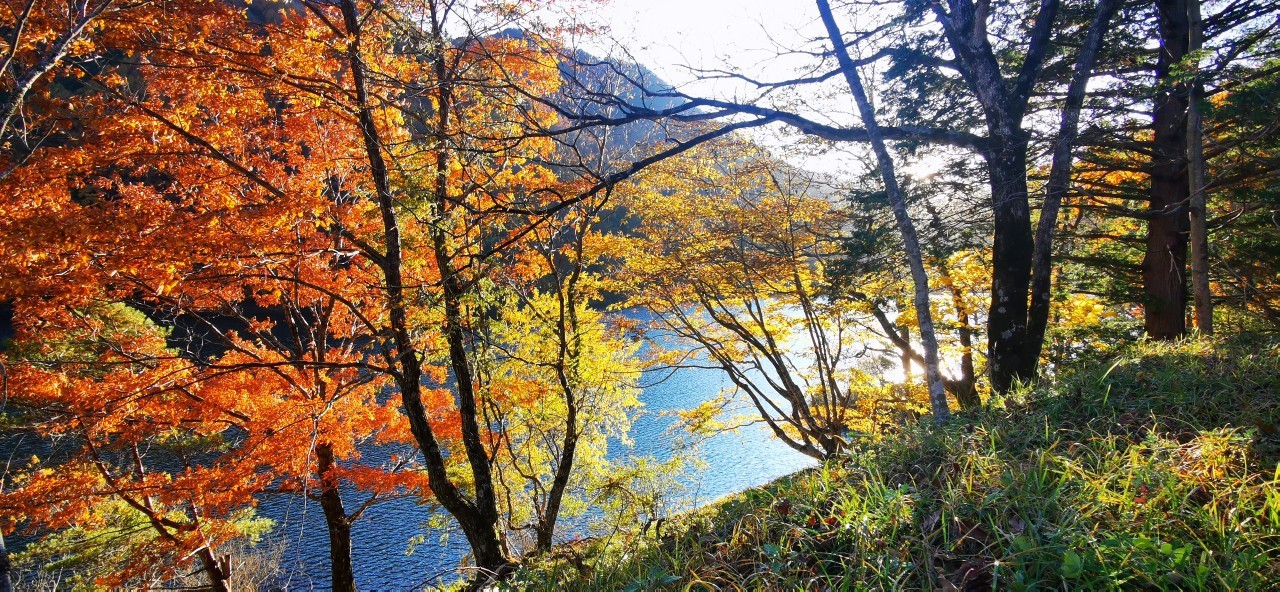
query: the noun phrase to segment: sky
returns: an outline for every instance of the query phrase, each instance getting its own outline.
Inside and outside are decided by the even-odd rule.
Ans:
[[[552,3],[552,22],[579,22],[601,33],[567,41],[595,56],[639,63],[688,96],[752,103],[760,89],[740,80],[707,78],[705,70],[730,69],[764,82],[789,80],[799,75],[813,75],[819,65],[813,53],[828,50],[830,46],[813,0],[564,0]],[[797,167],[846,179],[866,173],[873,161],[864,146],[850,143],[820,144],[802,142],[794,129],[778,124],[741,132],[755,142]],[[808,86],[784,99],[787,108],[819,122],[839,126],[861,126],[851,97],[837,78],[823,87]],[[933,160],[900,163],[905,174],[928,176],[937,166]],[[857,26],[840,14],[843,27]],[[870,48],[853,47],[855,56]]]
[[[782,78],[794,71],[795,62],[777,58],[775,49],[780,43],[793,46],[805,36],[798,31],[805,30],[811,35],[821,33],[815,7],[806,0],[614,0],[610,2],[590,5],[589,12],[609,29],[608,36],[626,48],[638,62],[644,64],[665,80],[695,94],[731,95],[746,88],[742,85],[723,82],[699,84],[690,68],[723,68],[726,64],[757,75],[775,74]]]
[[[761,81],[784,80],[795,77],[798,69],[815,64],[812,55],[780,55],[781,50],[807,46],[812,50],[826,49],[828,43],[812,0],[614,0],[607,2],[579,0],[584,21],[607,26],[607,32],[579,45],[597,56],[629,57],[690,96],[742,101],[756,95],[754,87],[744,82],[730,79],[709,80],[695,72],[699,69],[733,69]],[[792,149],[796,137],[777,125],[746,132],[753,140],[799,166],[817,172],[838,174],[865,169],[865,155],[854,146],[835,146],[816,154],[801,154]],[[831,115],[831,122],[854,123],[852,100],[843,94],[838,105],[828,105],[814,114],[819,120]]]

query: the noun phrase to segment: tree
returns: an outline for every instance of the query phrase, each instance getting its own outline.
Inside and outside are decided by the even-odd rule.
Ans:
[[[65,110],[81,113],[78,141],[44,149],[35,162],[12,172],[13,193],[26,199],[5,204],[13,218],[4,238],[29,256],[13,263],[4,293],[17,301],[25,341],[37,343],[83,329],[85,308],[129,301],[159,319],[195,325],[201,341],[175,353],[156,345],[144,350],[103,337],[102,346],[165,378],[150,384],[127,380],[129,372],[115,371],[99,388],[119,391],[119,400],[79,401],[33,387],[19,395],[36,408],[69,407],[81,412],[55,415],[50,429],[66,430],[69,421],[90,448],[84,451],[146,448],[176,433],[223,454],[193,456],[184,478],[191,486],[164,491],[167,497],[115,486],[104,491],[145,508],[175,557],[184,558],[193,533],[236,506],[252,505],[254,493],[275,490],[318,491],[331,530],[335,587],[352,589],[348,527],[361,510],[345,516],[335,497],[340,481],[373,487],[373,499],[404,485],[370,467],[340,466],[356,456],[356,443],[378,437],[408,436],[397,413],[376,399],[388,376],[367,358],[370,268],[352,263],[344,241],[322,217],[361,219],[364,213],[340,182],[344,171],[332,165],[350,156],[356,129],[336,113],[310,110],[306,98],[316,89],[276,75],[272,68],[315,67],[316,46],[296,40],[323,40],[319,22],[282,13],[246,17],[228,5],[199,3],[156,36],[145,28],[119,31],[95,62],[78,70],[87,92],[71,96]],[[167,463],[115,470],[112,458],[94,464],[107,482],[142,479],[155,489],[173,476]],[[120,364],[113,359],[45,362],[28,358],[35,384],[97,365]],[[227,578],[212,552],[227,534],[205,535],[199,558],[215,587]],[[138,410],[118,402],[148,400],[149,429],[129,432],[102,421],[136,422]],[[167,525],[164,507],[196,507],[192,519]],[[192,72],[209,75],[216,85],[193,84]],[[32,486],[12,493],[17,499],[34,497]],[[55,528],[65,516],[49,515],[43,525]],[[63,485],[48,492],[74,495],[77,489]],[[201,501],[202,496],[219,496],[216,504]]]
[[[981,337],[981,327],[975,325],[976,312],[982,308],[983,285],[989,272],[983,237],[986,233],[981,224],[974,224],[960,209],[948,216],[932,204],[968,191],[963,168],[955,171],[941,171],[932,178],[914,180],[902,185],[912,206],[910,215],[926,217],[928,223],[920,227],[923,255],[931,280],[939,289],[945,288],[949,298],[930,298],[931,315],[944,331],[939,331],[941,358],[959,358],[942,380],[945,389],[964,410],[981,405],[977,371],[979,356],[975,356],[974,337]],[[842,252],[829,268],[833,279],[829,282],[834,298],[852,298],[875,321],[867,328],[899,352],[905,373],[909,375],[914,367],[925,367],[925,359],[910,337],[916,326],[914,308],[914,282],[902,277],[902,271],[897,264],[902,248],[892,235],[893,221],[884,217],[883,192],[855,191],[850,196],[846,211],[849,217]],[[954,342],[941,342],[944,334],[953,335]]]
[[[1223,287],[1225,269],[1212,270],[1202,258],[1200,272],[1187,273],[1186,257],[1190,218],[1204,193],[1204,256],[1212,246],[1208,232],[1220,224],[1224,240],[1238,219],[1217,208],[1213,194],[1222,193],[1222,202],[1254,201],[1246,210],[1266,206],[1259,178],[1269,168],[1250,140],[1235,134],[1245,127],[1261,131],[1250,118],[1215,110],[1215,106],[1252,81],[1267,77],[1266,61],[1273,56],[1274,8],[1268,4],[1205,4],[1200,52],[1190,50],[1193,19],[1201,4],[1185,2],[1140,5],[1128,14],[1118,31],[1163,39],[1160,49],[1147,53],[1132,43],[1103,56],[1104,67],[1116,73],[1091,109],[1102,114],[1083,134],[1089,149],[1078,174],[1084,189],[1072,200],[1076,219],[1070,226],[1077,246],[1067,259],[1096,276],[1079,280],[1080,288],[1100,293],[1113,302],[1139,304],[1147,333],[1157,338],[1174,338],[1186,332],[1187,277],[1199,274],[1201,295],[1210,282]],[[1203,141],[1189,140],[1198,125],[1203,131]],[[1197,324],[1208,326],[1206,306]],[[1249,198],[1241,190],[1247,186],[1255,189]],[[1193,92],[1200,98],[1193,102],[1187,97]]]
[[[81,324],[81,330],[60,342],[36,342],[37,351],[19,355],[12,377],[16,404],[30,404],[48,420],[42,430],[51,438],[64,438],[80,448],[78,457],[51,468],[34,459],[3,499],[8,515],[55,529],[75,525],[93,528],[105,515],[93,512],[103,497],[121,499],[154,534],[132,541],[138,562],[120,566],[105,583],[120,585],[148,570],[151,562],[176,556],[197,557],[214,588],[225,588],[226,575],[212,551],[212,545],[236,535],[239,529],[230,511],[244,506],[244,494],[256,485],[251,480],[215,487],[200,484],[211,476],[225,478],[226,464],[193,471],[187,463],[191,456],[211,449],[199,439],[208,435],[193,408],[184,410],[166,404],[166,398],[185,398],[183,393],[158,394],[147,385],[186,382],[181,363],[160,363],[164,335],[147,326],[138,313],[118,306],[71,313]],[[184,472],[178,476],[145,464],[154,445],[157,453],[170,452]],[[217,419],[218,408],[212,405],[203,409]],[[192,398],[209,400],[188,390]],[[16,343],[31,343],[20,336]]]
[[[1025,124],[1038,85],[1052,82],[1043,78],[1055,48],[1069,44],[1054,41],[1059,8],[1058,0],[1045,0],[1030,21],[1016,4],[996,6],[964,0],[925,4],[905,3],[897,13],[875,15],[877,24],[857,37],[858,43],[880,43],[886,48],[851,63],[857,67],[893,57],[897,65],[890,72],[919,86],[920,94],[942,89],[944,94],[920,98],[920,103],[933,102],[926,116],[918,103],[898,110],[939,124],[914,125],[912,120],[879,129],[887,141],[955,146],[976,151],[987,165],[993,224],[991,303],[988,313],[988,355],[992,387],[1003,393],[1016,381],[1033,378],[1043,339],[1028,333],[1028,326],[1043,326],[1048,308],[1044,281],[1032,286],[1034,239],[1032,232],[1028,182],[1031,132]],[[728,100],[688,96],[673,89],[649,89],[650,96],[682,99],[679,107],[660,110],[632,105],[619,105],[623,112],[701,120],[744,115],[752,125],[780,122],[801,133],[835,142],[870,142],[868,129],[821,121],[825,114],[807,115],[780,99],[786,92],[816,87],[843,74],[844,68],[830,65],[831,51],[803,50],[823,59],[805,75],[782,81],[762,81],[740,72],[711,71],[707,76],[726,76],[747,82],[760,90],[755,100]],[[1110,0],[1096,4],[1095,17],[1084,27],[1093,49],[1062,57],[1087,79],[1092,73],[1092,61],[1117,2]],[[1058,117],[1074,136],[1070,100]],[[1034,309],[1034,320],[1029,302],[1046,303]],[[1036,265],[1043,267],[1049,259],[1043,256]],[[1052,237],[1053,224],[1042,232]],[[985,136],[972,129],[985,128]]]
[[[271,66],[325,53],[288,40],[316,39],[319,22],[284,15],[272,25],[278,37],[248,34],[257,27],[229,6],[196,4],[180,19],[170,20],[163,39],[145,28],[120,33],[80,78],[93,90],[70,98],[83,123],[77,142],[44,148],[39,158],[11,174],[14,199],[5,205],[13,223],[6,225],[5,241],[29,256],[12,264],[4,294],[16,300],[23,340],[38,344],[93,325],[85,307],[128,301],[166,317],[204,325],[221,351],[214,358],[166,351],[163,338],[143,349],[93,334],[104,349],[138,365],[133,371],[115,358],[62,360],[18,359],[32,368],[14,374],[17,398],[54,414],[51,430],[80,434],[86,446],[81,457],[49,476],[39,471],[9,498],[56,513],[32,512],[30,519],[55,529],[84,507],[39,500],[42,493],[93,503],[104,491],[146,513],[171,555],[141,554],[118,577],[149,561],[177,568],[195,548],[215,589],[227,579],[212,553],[230,534],[219,516],[253,501],[252,493],[283,487],[319,488],[331,529],[353,518],[332,513],[338,481],[377,482],[373,474],[339,470],[339,460],[353,456],[355,441],[398,432],[399,416],[374,397],[386,377],[364,354],[368,266],[352,265],[345,245],[320,216],[364,215],[346,196],[332,159],[348,158],[341,116],[306,111],[296,102],[314,89],[274,75]],[[172,471],[136,463],[119,471],[106,451],[146,448],[173,436],[232,447],[219,457],[195,455],[180,487],[164,487]],[[335,563],[335,586],[350,588],[349,539],[344,531],[333,538],[335,558],[348,557]],[[116,369],[81,392],[66,377],[98,365]],[[92,496],[72,486],[74,477],[91,469],[110,487],[98,486]],[[236,313],[247,302],[284,316],[285,320]],[[193,84],[189,72],[216,73],[215,85]],[[169,507],[191,507],[188,519],[168,518]],[[119,393],[118,399],[74,399],[106,390]],[[241,321],[240,331],[230,332],[219,320]],[[144,430],[126,430],[142,413]],[[119,402],[148,401],[142,410]]]
[[[945,422],[950,414],[940,369],[939,350],[930,307],[930,288],[917,233],[907,209],[906,198],[898,182],[896,168],[886,145],[874,112],[863,86],[857,67],[848,52],[843,36],[826,0],[817,0],[817,6],[841,70],[854,98],[876,158],[878,168],[903,240],[912,279],[917,320],[924,351],[925,370],[932,409],[936,422]]]
[[[1272,58],[1251,67],[1239,69],[1219,85],[1220,89],[1205,106],[1207,149],[1212,156],[1206,188],[1207,199],[1206,225],[1212,232],[1213,264],[1210,268],[1214,297],[1226,314],[1219,322],[1221,326],[1237,331],[1280,327],[1280,291],[1275,280],[1280,254],[1274,221],[1279,209],[1274,174],[1278,163],[1274,156],[1275,103],[1267,98],[1275,95],[1280,79],[1276,75],[1277,61]],[[1274,55],[1274,46],[1268,53]]]
[[[1153,141],[1150,211],[1146,257],[1143,262],[1146,297],[1146,331],[1155,338],[1168,339],[1185,334],[1188,276],[1197,296],[1193,314],[1200,328],[1212,333],[1212,307],[1208,276],[1207,185],[1202,124],[1197,98],[1205,93],[1199,70],[1206,29],[1227,38],[1225,61],[1237,59],[1265,37],[1266,29],[1256,29],[1258,21],[1264,22],[1275,10],[1244,3],[1236,6],[1223,6],[1218,14],[1210,14],[1208,28],[1202,19],[1200,0],[1156,1],[1160,46],[1155,71],[1157,91],[1153,108]],[[1192,248],[1191,274],[1187,274],[1188,243]],[[1245,31],[1238,37],[1232,28]]]
[[[635,345],[623,345],[618,336],[610,335],[598,312],[587,307],[585,302],[575,302],[576,309],[567,309],[572,299],[551,292],[521,295],[502,306],[503,316],[494,327],[493,346],[497,359],[484,367],[489,377],[486,415],[504,425],[497,447],[495,466],[508,514],[505,519],[514,531],[526,527],[533,532],[535,552],[551,552],[557,523],[564,507],[580,514],[585,501],[612,472],[613,466],[606,458],[610,439],[625,439],[632,415],[639,409]]]
[[[82,365],[117,367],[99,382],[119,392],[118,401],[148,401],[147,413],[174,418],[128,434],[75,424],[93,446],[143,446],[177,428],[197,441],[216,443],[219,456],[192,461],[185,484],[148,510],[165,542],[163,558],[176,567],[196,548],[213,585],[226,587],[213,550],[235,532],[223,516],[264,490],[304,491],[319,498],[329,527],[335,588],[352,587],[349,526],[362,510],[348,511],[337,491],[344,483],[365,487],[376,500],[396,492],[427,493],[459,522],[481,570],[501,573],[510,563],[501,503],[528,502],[517,493],[504,498],[495,477],[507,467],[498,447],[515,426],[485,414],[526,398],[513,391],[524,383],[489,384],[480,373],[491,368],[495,345],[520,346],[531,358],[545,343],[486,339],[494,311],[485,288],[502,275],[533,285],[546,279],[505,271],[528,245],[559,216],[590,220],[612,186],[644,167],[644,162],[593,178],[583,162],[551,168],[573,130],[558,129],[555,111],[532,98],[554,96],[562,75],[555,42],[534,32],[510,34],[509,26],[527,21],[526,6],[478,3],[465,14],[434,2],[397,6],[307,1],[293,7],[256,8],[246,13],[220,3],[196,3],[162,29],[123,27],[75,71],[84,93],[46,98],[77,118],[75,141],[42,147],[4,180],[10,196],[0,242],[27,256],[5,262],[4,295],[13,299],[23,340],[34,344],[79,330],[86,307],[128,303],[157,321],[180,327],[176,352],[158,337],[144,351],[105,344],[156,377],[152,385],[113,357],[52,365],[28,358],[23,398],[46,408],[70,404],[56,397],[93,391],[40,391]],[[542,336],[562,345],[555,360],[569,386],[563,400],[594,397],[604,377],[577,375],[582,356],[567,345],[594,330],[583,297],[560,290],[562,327]],[[359,465],[358,443],[378,438],[411,439],[422,454],[422,474]],[[547,546],[574,469],[574,452],[555,456],[552,495],[537,500],[539,546]],[[602,434],[617,429],[616,416],[584,412],[562,434],[597,452]],[[7,494],[15,505],[62,492],[70,471]],[[121,468],[108,464],[101,479],[143,479],[151,488],[170,478],[167,470]],[[71,429],[61,422],[105,415],[92,405],[81,414],[56,415],[50,429]],[[128,484],[98,491],[147,507]],[[163,517],[168,507],[195,506],[183,522]],[[504,293],[526,294],[535,310],[546,297],[506,284]],[[127,405],[105,419],[128,423],[135,409]],[[387,386],[400,396],[395,404],[376,397]],[[65,467],[91,461],[88,448]],[[218,497],[216,505],[188,498],[198,494]],[[272,408],[266,416],[255,412],[257,401]],[[66,515],[41,521],[54,529]]]
[[[1190,37],[1187,0],[1162,0],[1156,2],[1160,48],[1155,69],[1157,94],[1154,99],[1152,122],[1153,129],[1148,230],[1145,255],[1142,265],[1145,291],[1144,318],[1147,333],[1156,339],[1173,339],[1186,333],[1186,261],[1189,226],[1186,206],[1191,189],[1186,170],[1187,138],[1185,120],[1189,99],[1187,85],[1175,80],[1174,70],[1188,55]]]
[[[566,55],[552,40],[526,32],[516,36],[502,32],[523,13],[508,3],[480,4],[478,14],[493,13],[488,31],[468,21],[465,37],[447,39],[457,13],[448,5],[427,2],[413,19],[401,20],[397,30],[423,50],[425,84],[408,75],[399,88],[420,89],[418,108],[398,110],[418,129],[402,151],[383,135],[359,49],[364,18],[350,0],[341,5],[350,44],[347,51],[373,193],[383,228],[383,249],[361,247],[361,255],[377,263],[385,275],[385,295],[393,344],[386,363],[395,369],[403,406],[424,455],[432,492],[466,532],[478,567],[500,577],[511,565],[502,538],[495,458],[486,442],[501,437],[502,424],[488,423],[483,415],[486,404],[478,374],[487,344],[480,336],[487,310],[473,301],[486,279],[508,260],[502,256],[536,236],[535,229],[578,205],[600,208],[593,200],[606,199],[612,187],[657,161],[729,132],[732,128],[711,131],[621,168],[586,161],[571,138],[586,127],[627,124],[607,118],[580,125],[560,126],[561,104],[573,100],[556,94],[564,72],[558,59]],[[405,295],[404,285],[423,286],[438,309],[447,364],[456,396],[462,448],[445,456],[418,401],[419,362],[427,351],[417,347],[407,312],[415,303]],[[409,283],[404,276],[410,263],[399,243],[405,214],[425,240],[434,265],[434,278]],[[537,529],[540,547],[549,542],[574,456],[573,447],[565,447]],[[451,479],[448,464],[464,457],[469,474],[465,491]],[[578,309],[568,299],[559,311],[566,316]],[[574,356],[565,350],[558,364],[571,364]],[[574,333],[566,328],[555,332],[561,340]],[[574,426],[566,427],[565,438],[576,438]],[[565,167],[559,176],[545,162]],[[557,150],[568,150],[568,155],[558,159]],[[578,396],[563,389],[566,400]]]
[[[1193,80],[1190,84],[1187,118],[1187,145],[1188,178],[1190,195],[1188,212],[1190,224],[1191,276],[1194,298],[1194,314],[1197,330],[1206,335],[1213,333],[1213,306],[1209,275],[1208,251],[1206,177],[1203,138],[1203,120],[1198,102],[1203,93],[1203,84]],[[1197,61],[1203,42],[1203,24],[1200,16],[1200,0],[1189,0],[1187,4],[1188,16],[1189,54]]]
[[[813,458],[826,459],[846,449],[850,430],[873,431],[865,425],[883,399],[888,399],[858,363],[865,350],[856,345],[861,309],[849,299],[827,297],[828,267],[839,253],[842,218],[827,200],[809,195],[819,186],[811,176],[777,161],[740,138],[708,144],[652,167],[620,196],[635,218],[634,236],[615,238],[615,253],[621,260],[619,289],[629,295],[627,303],[652,312],[657,330],[693,345],[703,358],[669,362],[704,364],[723,370],[735,388],[749,400],[758,418],[785,444]],[[691,415],[694,424],[714,427],[721,401],[714,401]],[[921,403],[912,396],[906,402],[895,398],[889,404],[914,409]]]
[[[1048,317],[1049,289],[1049,255],[1062,181],[1070,168],[1071,152],[1080,105],[1103,35],[1119,1],[1103,0],[1096,4],[1096,15],[1086,31],[1086,41],[1076,58],[1073,77],[1061,115],[1046,204],[1037,236],[1032,237],[1027,199],[1028,147],[1024,121],[1035,84],[1044,70],[1059,5],[1055,0],[1041,1],[1016,78],[1010,79],[1003,75],[988,32],[989,5],[956,0],[945,9],[938,3],[931,7],[956,58],[956,65],[983,111],[990,143],[984,155],[989,170],[995,225],[992,265],[992,302],[988,321],[989,356],[993,389],[1000,393],[1008,389],[1012,380],[1033,378]],[[1024,299],[1030,287],[1030,306]],[[1033,273],[1040,280],[1032,282]]]
[[[7,13],[2,22],[4,29],[4,55],[0,64],[0,79],[3,83],[0,105],[0,142],[3,146],[4,168],[0,170],[0,177],[6,176],[42,144],[50,140],[61,141],[58,137],[67,132],[45,103],[39,103],[32,109],[27,107],[28,97],[57,86],[52,80],[67,70],[67,63],[90,59],[95,51],[98,34],[114,25],[102,22],[121,13],[140,12],[144,20],[155,15],[142,4],[117,0],[85,1],[62,3],[37,0],[26,0],[18,4],[6,3]]]

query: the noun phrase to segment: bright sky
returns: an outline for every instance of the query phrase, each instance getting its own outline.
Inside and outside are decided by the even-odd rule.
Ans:
[[[798,69],[815,65],[812,55],[779,55],[783,51],[804,48],[811,51],[825,49],[828,44],[812,0],[614,0],[600,4],[586,0],[585,20],[608,26],[607,39],[613,39],[613,47],[598,41],[585,44],[584,49],[601,56],[622,57],[619,48],[664,80],[692,96],[741,100],[756,95],[752,86],[739,80],[702,80],[692,69],[734,69],[761,82],[794,78]],[[863,157],[850,153],[851,146],[839,146],[827,152],[803,156],[789,149],[787,160],[810,170],[838,173],[862,169]],[[851,101],[844,95],[838,105],[829,105],[814,115],[821,119],[829,115],[840,122],[856,122]],[[774,136],[782,128],[774,125],[772,130],[755,130],[748,134],[759,143],[779,149],[792,144],[796,137],[785,139]],[[805,100],[822,100],[813,96]]]
[[[795,62],[777,58],[777,47],[797,46],[804,37],[799,31],[806,29],[810,36],[821,33],[814,5],[804,0],[614,0],[592,8],[598,19],[609,27],[609,36],[631,52],[638,62],[648,67],[669,83],[681,86],[692,94],[731,93],[740,85],[721,82],[714,85],[694,82],[695,76],[687,67],[709,69],[722,68],[727,64],[753,75],[786,77],[794,71]]]
[[[577,45],[597,56],[638,62],[690,96],[735,100],[755,98],[759,90],[744,81],[727,79],[709,80],[694,70],[733,70],[763,82],[795,78],[798,71],[816,66],[813,54],[787,54],[789,50],[823,51],[829,46],[813,0],[567,0],[580,21],[606,30],[594,39],[576,39]],[[795,151],[795,134],[781,125],[746,132],[756,143],[773,148],[791,162],[808,170],[832,173],[842,176],[864,169],[868,158],[859,145],[837,145],[813,154]],[[828,97],[812,87],[799,96],[808,106],[799,108],[805,115],[839,125],[855,125],[859,122],[847,92]]]

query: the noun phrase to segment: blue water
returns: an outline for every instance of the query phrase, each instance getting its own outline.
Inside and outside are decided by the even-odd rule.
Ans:
[[[469,551],[464,535],[452,529],[447,516],[412,499],[395,499],[372,505],[352,527],[356,581],[361,590],[406,590],[453,581],[463,574],[458,567]],[[699,462],[689,463],[691,471],[677,476],[682,486],[666,506],[675,511],[703,504],[811,466],[814,462],[776,440],[765,426],[758,424],[700,439],[692,450],[680,449]],[[691,436],[674,425],[678,420],[672,412],[692,408],[720,394],[730,384],[722,371],[702,368],[683,368],[676,371],[648,371],[641,380],[643,408],[633,419],[630,448],[611,443],[610,460],[621,461],[637,457],[651,457],[662,462],[670,458]],[[261,497],[257,515],[271,519],[276,523],[268,538],[284,547],[285,584],[289,590],[320,590],[329,588],[328,540],[320,505],[295,494]],[[0,434],[0,450],[8,450],[11,458],[24,458],[36,453],[47,460],[71,451],[50,448],[42,439]],[[601,514],[589,511],[585,516],[563,517],[556,533],[561,540],[578,537],[593,530],[588,522]],[[365,500],[363,494],[344,491],[344,501],[349,512]],[[365,460],[376,462],[390,453],[387,449],[362,450]],[[31,537],[13,536],[8,541],[11,551],[21,551]],[[736,409],[724,415],[755,415],[741,400]],[[420,539],[410,554],[411,539]]]
[[[462,532],[453,532],[442,541],[442,530],[427,527],[433,509],[403,498],[374,505],[352,526],[353,556],[358,587],[370,590],[403,590],[452,581],[459,576],[458,564],[469,551]],[[691,454],[702,460],[700,469],[681,476],[684,486],[676,507],[700,505],[772,480],[812,465],[813,461],[775,440],[764,425],[753,425],[701,439]],[[671,373],[654,371],[646,374],[642,383],[646,385],[640,398],[646,407],[635,418],[630,434],[634,447],[611,449],[610,456],[619,461],[628,455],[651,456],[664,461],[672,456],[674,443],[684,439],[671,430],[677,419],[669,412],[693,407],[718,395],[730,383],[720,370],[684,368]],[[280,496],[263,500],[258,513],[277,522],[272,536],[283,538],[286,544],[285,565],[290,590],[327,589],[328,585],[328,548],[322,513],[318,503],[305,501],[298,496]],[[562,538],[574,536],[574,527],[566,524],[557,530]],[[348,510],[362,498],[354,494],[347,499]],[[425,537],[409,554],[411,538]]]

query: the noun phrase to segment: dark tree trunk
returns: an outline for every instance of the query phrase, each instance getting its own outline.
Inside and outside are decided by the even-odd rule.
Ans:
[[[467,326],[463,314],[463,303],[469,289],[454,264],[447,221],[453,206],[449,196],[448,172],[453,164],[448,133],[453,115],[453,84],[457,80],[442,54],[436,53],[432,59],[436,76],[434,96],[438,106],[435,112],[435,132],[438,136],[433,201],[437,222],[430,225],[430,235],[439,272],[445,313],[444,331],[449,352],[449,364],[455,379],[458,410],[461,417],[461,436],[474,487],[474,503],[454,514],[470,542],[476,566],[483,571],[477,582],[502,576],[510,565],[505,545],[498,531],[499,514],[493,480],[493,471],[480,430],[476,388],[467,347]],[[441,40],[448,39],[433,3],[430,18],[433,37]]]
[[[336,483],[326,479],[325,475],[335,466],[331,447],[327,443],[317,446],[316,452],[321,483],[320,503],[325,517],[330,546],[330,561],[332,588],[335,592],[355,592],[352,558],[351,529],[351,520],[346,513]]]
[[[1190,228],[1188,213],[1189,183],[1185,158],[1187,146],[1186,119],[1189,94],[1185,84],[1173,84],[1171,74],[1176,65],[1187,55],[1189,40],[1187,0],[1156,0],[1161,46],[1156,66],[1157,88],[1154,103],[1152,156],[1148,230],[1143,264],[1145,328],[1151,338],[1169,340],[1185,335],[1186,331],[1188,233]]]
[[[229,576],[227,565],[218,561],[209,547],[205,545],[197,554],[203,569],[210,582],[208,589],[212,592],[229,592],[228,580]]]
[[[949,0],[945,6],[938,1],[931,5],[955,54],[964,78],[983,108],[988,132],[988,145],[985,154],[990,176],[994,226],[991,302],[988,318],[988,350],[991,385],[995,393],[1007,392],[1016,382],[1034,379],[1049,308],[1049,269],[1052,233],[1058,195],[1047,198],[1048,214],[1037,237],[1032,235],[1027,178],[1028,136],[1022,125],[1027,106],[1050,49],[1059,0],[1042,0],[1028,40],[1027,51],[1016,77],[1009,81],[1003,72],[988,38],[986,23],[989,16],[990,3],[967,0]],[[1055,147],[1055,166],[1061,169],[1058,181],[1063,188],[1070,161],[1070,142],[1074,139],[1079,107],[1098,44],[1116,3],[1100,2],[1088,36],[1091,44],[1083,49],[1073,76],[1073,86],[1078,86],[1078,96],[1069,98],[1063,112],[1059,146]],[[1040,275],[1032,291],[1032,271],[1036,268]]]
[[[962,409],[968,410],[975,409],[981,406],[981,402],[977,387],[975,370],[972,349],[972,337],[970,331],[970,318],[968,310],[964,306],[963,295],[953,281],[949,282],[954,306],[957,316],[957,321],[960,326],[958,338],[962,349],[960,363],[961,376],[958,380],[948,382],[947,388],[957,400]],[[944,269],[943,273],[949,276],[949,271]]]
[[[1104,35],[1112,18],[1119,7],[1121,0],[1099,0],[1095,15],[1073,70],[1062,109],[1057,137],[1053,149],[1050,173],[1045,189],[1045,195],[1036,232],[1028,326],[1027,355],[1033,370],[1038,362],[1043,346],[1051,308],[1053,239],[1062,200],[1069,187],[1073,157],[1072,152],[1078,133],[1079,116]]]
[[[2,532],[0,532],[0,592],[12,592],[11,563]]]
[[[459,524],[470,544],[476,566],[492,574],[501,573],[509,562],[496,529],[498,515],[492,485],[492,476],[479,434],[473,386],[466,358],[460,303],[463,291],[451,265],[442,265],[446,315],[445,331],[449,344],[451,362],[459,392],[459,409],[464,443],[474,479],[476,498],[472,501],[450,478],[444,452],[436,439],[422,400],[422,374],[419,355],[410,332],[403,281],[399,221],[380,136],[373,114],[366,81],[366,69],[360,50],[363,21],[354,0],[342,0],[340,6],[348,38],[347,54],[355,94],[357,115],[384,233],[385,253],[369,254],[382,270],[386,283],[384,288],[394,349],[388,356],[388,363],[398,368],[397,385],[401,392],[402,405],[411,430],[422,452],[431,490],[436,500]],[[437,15],[431,14],[433,34],[443,39]],[[447,101],[442,101],[436,115],[447,124]],[[442,229],[432,234],[439,249]],[[448,93],[442,76],[437,92]],[[438,203],[445,200],[444,194],[437,192]],[[448,257],[437,251],[437,261],[441,256],[448,263]],[[437,58],[437,70],[443,68],[442,60]]]
[[[491,465],[480,434],[475,383],[467,348],[467,326],[463,316],[463,304],[468,289],[454,266],[450,248],[447,223],[438,222],[431,225],[430,233],[436,262],[442,276],[441,283],[445,313],[444,331],[457,394],[458,411],[463,419],[461,427],[463,443],[474,486],[475,500],[471,507],[455,514],[471,545],[476,566],[493,574],[501,573],[509,562],[497,529],[499,519]],[[450,164],[450,156],[442,148],[437,156],[437,179],[433,200],[441,220],[445,220],[449,210],[447,174]],[[448,84],[441,83],[437,125],[440,130],[448,130],[450,113]],[[442,58],[437,58],[437,73],[442,81],[448,78]]]
[[[909,382],[911,377],[911,369],[912,359],[910,353],[911,349],[901,349],[900,355],[900,359],[903,369],[905,382]],[[910,343],[910,329],[906,325],[899,328],[901,341],[905,343]]]
[[[1014,383],[1034,378],[1035,360],[1028,357],[1028,302],[1034,245],[1028,200],[1027,163],[1028,135],[1022,126],[1028,100],[1049,51],[1053,28],[1059,6],[1058,0],[1042,0],[1030,35],[1024,60],[1014,80],[1006,80],[987,33],[990,3],[967,0],[949,0],[930,4],[938,19],[966,82],[982,107],[988,132],[985,156],[990,180],[993,214],[993,262],[988,329],[988,361],[992,389],[998,393],[1007,392]]]
[[[564,439],[560,463],[549,492],[545,512],[536,527],[536,551],[544,554],[552,549],[554,531],[563,499],[571,474],[571,469],[576,453],[576,447],[578,439],[576,421],[576,409],[570,409],[570,420],[566,422],[567,435]]]
[[[1034,247],[1027,191],[1027,139],[1021,131],[992,129],[993,146],[987,159],[992,193],[994,220],[991,302],[988,318],[988,354],[992,389],[998,393],[1006,392],[1018,381],[1033,379],[1035,362],[1027,357],[1028,302],[1032,257]]]
[[[495,525],[497,521],[496,511],[490,515],[480,512],[473,512],[466,515],[454,515],[467,538],[470,545],[475,566],[485,572],[479,575],[478,581],[486,581],[493,577],[498,577],[504,574],[510,565],[503,541],[498,535]]]
[[[546,507],[536,527],[536,550],[540,553],[550,552],[553,542],[554,531],[575,460],[580,433],[578,425],[578,403],[575,390],[566,368],[581,351],[577,346],[578,326],[576,310],[576,299],[573,292],[580,266],[570,281],[569,295],[567,299],[562,296],[559,328],[560,352],[556,373],[566,403],[565,434],[562,441],[559,463],[547,496]],[[581,255],[581,241],[578,245],[579,262]],[[568,325],[564,322],[568,316]],[[573,335],[571,344],[570,331]]]
[[[451,512],[458,521],[470,543],[476,567],[494,574],[502,573],[509,562],[504,545],[498,534],[499,515],[492,478],[492,469],[479,432],[475,385],[467,352],[462,306],[465,289],[447,253],[448,246],[443,224],[434,224],[431,233],[436,253],[436,260],[442,274],[445,314],[444,331],[449,350],[450,367],[454,374],[459,412],[462,417],[462,437],[475,488],[475,503]],[[440,193],[436,203],[445,212],[444,194]]]

